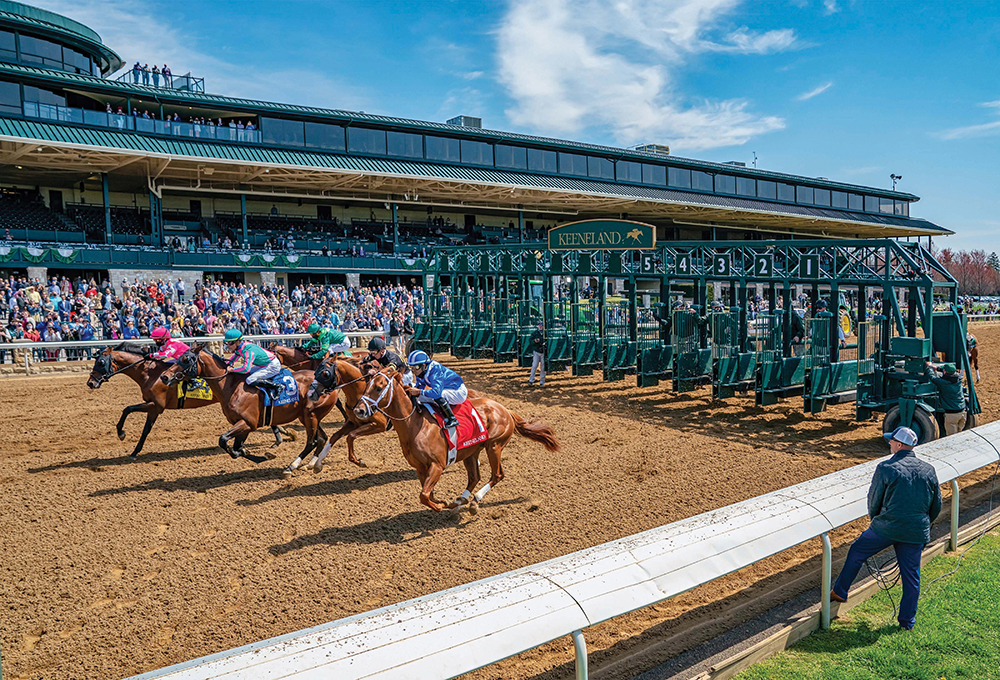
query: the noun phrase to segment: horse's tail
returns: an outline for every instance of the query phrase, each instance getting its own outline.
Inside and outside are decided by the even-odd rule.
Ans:
[[[514,413],[510,412],[515,424],[515,429],[518,434],[528,439],[541,443],[547,451],[556,452],[560,451],[560,444],[551,428],[545,424],[524,421],[521,417]]]

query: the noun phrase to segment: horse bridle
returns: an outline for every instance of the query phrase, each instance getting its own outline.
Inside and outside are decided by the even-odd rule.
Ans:
[[[372,417],[375,412],[379,412],[387,418],[394,421],[403,421],[407,420],[417,411],[418,407],[414,404],[410,412],[405,417],[394,417],[387,413],[379,404],[384,400],[388,394],[388,400],[387,404],[392,402],[394,394],[394,385],[395,381],[388,373],[378,372],[386,377],[388,383],[374,400],[365,394],[361,396],[359,401],[365,403],[369,414],[368,418]]]
[[[98,386],[99,386],[108,381],[113,377],[147,360],[145,357],[127,365],[119,369],[114,369],[115,363],[114,356],[108,353],[109,362],[113,371],[105,375],[98,375]]]
[[[337,383],[328,387],[318,380],[314,380],[323,390],[316,396],[321,397],[333,391],[366,379],[366,376],[363,374],[357,378],[344,383],[337,382]],[[333,364],[323,363],[320,368],[332,368],[336,376],[339,376],[339,372],[335,365],[336,361],[335,358]]]

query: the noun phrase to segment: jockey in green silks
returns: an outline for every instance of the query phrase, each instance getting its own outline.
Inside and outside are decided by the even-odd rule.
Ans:
[[[348,351],[350,347],[350,342],[343,332],[330,328],[322,327],[316,322],[312,322],[307,329],[307,333],[313,337],[302,345],[302,349],[308,353],[311,359],[323,359],[328,353],[335,354]]]

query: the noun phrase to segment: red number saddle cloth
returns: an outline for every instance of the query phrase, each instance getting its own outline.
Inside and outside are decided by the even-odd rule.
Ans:
[[[457,434],[454,428],[447,430],[446,438],[449,448],[447,464],[454,463],[457,456],[457,451],[483,442],[488,438],[489,434],[484,420],[468,399],[458,405],[452,406],[452,410],[458,421]],[[443,428],[444,419],[438,410],[431,404],[425,404],[435,418],[439,427]],[[458,446],[454,445],[456,440],[459,442]]]

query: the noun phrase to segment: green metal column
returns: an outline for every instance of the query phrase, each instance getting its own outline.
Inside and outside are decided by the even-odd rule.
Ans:
[[[839,362],[839,351],[840,347],[839,336],[839,331],[841,322],[840,307],[840,294],[838,285],[835,280],[831,285],[829,310],[833,313],[834,321],[830,329],[830,359],[831,363]]]
[[[399,235],[398,212],[396,203],[392,203],[392,211],[393,233],[393,251],[396,252],[396,247],[399,242]]]
[[[162,211],[162,201],[154,192],[150,191],[149,194],[151,233],[152,244],[160,246],[164,244],[163,222]]]
[[[633,343],[637,342],[638,309],[637,282],[634,277],[629,277],[626,281],[629,309],[629,341]]]
[[[518,211],[519,236],[519,243],[522,244],[524,243],[524,215],[523,211]]]
[[[110,205],[108,174],[106,172],[101,174],[102,181],[103,203],[105,214],[105,231],[106,243],[110,244],[113,243]]]
[[[792,295],[793,290],[791,284],[787,280],[784,282],[783,295],[782,334],[782,357],[791,357],[791,314],[798,313],[793,310]]]
[[[247,246],[248,233],[246,203],[246,195],[241,193],[241,213],[242,235],[242,242],[245,248]]]

